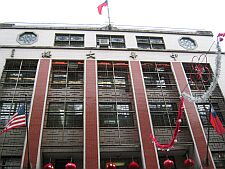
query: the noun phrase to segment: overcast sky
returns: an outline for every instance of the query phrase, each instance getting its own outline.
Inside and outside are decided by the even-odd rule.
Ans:
[[[225,32],[225,0],[183,0],[108,0],[110,9],[111,22],[116,25],[131,25],[140,26],[163,27],[197,29],[201,29],[213,31],[214,35],[216,35],[220,32]],[[97,6],[105,1],[103,0],[1,0],[0,9],[0,22],[18,22],[41,23],[57,23],[80,24],[106,24],[108,20],[107,15],[107,8],[103,8],[103,14],[99,15],[97,11]]]

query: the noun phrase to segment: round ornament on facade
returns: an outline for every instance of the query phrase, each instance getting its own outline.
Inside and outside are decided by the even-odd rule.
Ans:
[[[70,162],[66,164],[65,169],[76,169],[76,164],[71,162]]]
[[[106,169],[116,169],[116,164],[112,162],[108,162],[107,164],[106,162]]]
[[[179,45],[185,49],[189,50],[193,50],[197,48],[197,44],[196,41],[191,38],[187,37],[183,37],[179,39]]]
[[[170,169],[174,166],[174,162],[172,160],[166,159],[168,160],[165,160],[163,164],[166,169]]]
[[[189,168],[194,166],[195,163],[193,159],[188,158],[188,160],[187,158],[184,162],[185,167],[189,167]]]
[[[37,42],[38,38],[37,34],[36,34],[33,32],[25,32],[23,33],[18,35],[17,42],[22,45],[30,45],[36,42]]]
[[[129,164],[128,168],[131,169],[139,169],[140,167],[137,162],[133,161]]]
[[[47,164],[45,164],[43,168],[44,169],[54,169],[54,168],[53,164],[49,163]]]

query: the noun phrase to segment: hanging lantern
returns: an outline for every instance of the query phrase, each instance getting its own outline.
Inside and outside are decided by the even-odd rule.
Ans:
[[[165,168],[168,169],[172,168],[174,166],[174,162],[171,160],[168,159],[163,162],[165,163],[163,163]]]
[[[52,165],[49,161],[49,163],[44,165],[43,169],[54,169],[53,163]]]
[[[106,163],[106,169],[116,169],[116,164],[111,162],[107,162],[109,163]]]
[[[184,163],[185,167],[193,167],[195,162],[193,161],[195,160],[189,158],[185,160]]]
[[[128,168],[131,169],[139,169],[140,167],[137,162],[133,161],[129,164]]]
[[[70,162],[66,164],[65,169],[76,169],[76,164],[71,162]]]

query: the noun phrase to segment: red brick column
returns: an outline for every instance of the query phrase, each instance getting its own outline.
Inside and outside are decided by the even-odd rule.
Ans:
[[[44,110],[43,110],[45,103],[45,98],[47,86],[49,72],[50,60],[48,59],[41,59],[39,65],[36,81],[36,85],[34,91],[33,101],[32,108],[30,114],[29,135],[29,148],[30,160],[32,167],[32,169],[35,169],[37,164],[38,154],[40,149],[41,143],[39,141],[42,136],[41,137],[42,123],[42,118],[44,118]],[[22,163],[23,169],[26,169],[27,167],[28,156],[27,152],[28,148],[26,144],[24,159]]]
[[[146,169],[157,169],[159,168],[158,163],[158,156],[155,148],[154,145],[149,137],[150,133],[152,133],[153,129],[151,125],[150,126],[151,119],[149,114],[146,94],[144,87],[144,83],[141,72],[141,67],[139,61],[131,61],[130,64],[133,83],[134,95],[136,102],[136,106],[139,121],[138,122],[140,140],[142,144],[142,153],[144,156],[145,161]],[[143,163],[143,167],[144,169],[144,165]]]
[[[199,118],[198,113],[195,107],[195,103],[191,102],[190,102],[186,99],[185,98],[184,103],[186,110],[188,120],[189,118],[190,124],[190,129],[193,134],[193,139],[196,144],[197,150],[203,169],[212,169],[214,168],[211,155],[209,157],[210,165],[208,166],[209,167],[205,166],[204,161],[206,156],[206,152],[207,142],[204,136],[204,134],[203,127]],[[190,89],[186,86],[187,84],[185,72],[184,72],[182,67],[182,63],[178,62],[173,62],[172,65],[173,66],[175,75],[177,79],[179,89],[189,94],[191,93]]]
[[[97,93],[96,86],[97,88],[96,65],[96,61],[94,60],[87,60],[86,63],[86,80],[85,91],[86,95],[85,100],[86,98],[85,105],[85,114],[84,118],[86,118],[85,121],[85,146],[85,155],[84,160],[85,158],[85,163],[84,168],[87,169],[97,169],[99,168],[98,163],[98,153],[99,155],[98,148],[98,123],[97,118],[98,120],[97,107]]]

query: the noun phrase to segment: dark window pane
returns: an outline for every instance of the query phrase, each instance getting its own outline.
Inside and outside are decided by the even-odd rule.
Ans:
[[[117,127],[117,117],[116,113],[100,113],[100,127]]]
[[[122,127],[129,127],[134,126],[133,115],[133,113],[129,113],[126,112],[122,113],[118,113],[119,119],[119,126]]]
[[[47,121],[47,127],[63,127],[64,117],[64,116],[59,114],[59,115],[48,114]]]
[[[70,114],[67,113],[65,117],[65,127],[83,127],[83,116],[82,114],[78,114],[72,113],[74,114],[70,113]]]

